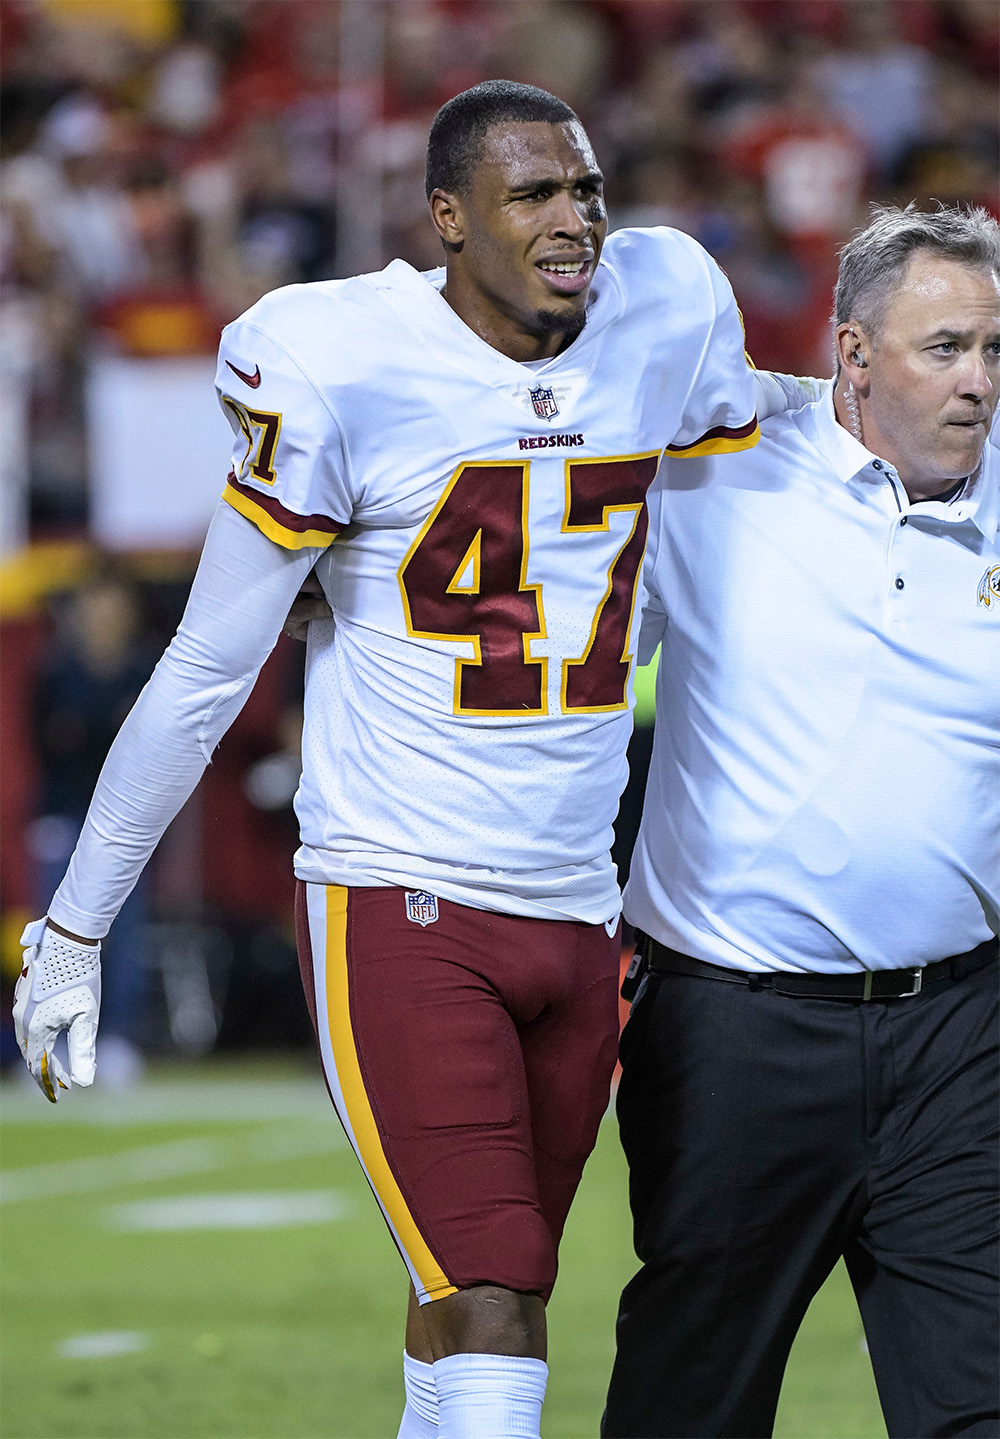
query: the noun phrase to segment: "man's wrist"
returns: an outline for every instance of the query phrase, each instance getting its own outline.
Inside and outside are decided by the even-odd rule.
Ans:
[[[46,925],[58,934],[77,943],[89,946],[98,946],[99,940],[82,936],[68,930],[51,920],[51,918],[46,918]]]

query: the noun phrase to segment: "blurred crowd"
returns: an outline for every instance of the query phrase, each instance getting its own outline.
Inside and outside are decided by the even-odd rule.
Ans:
[[[20,462],[28,468],[35,525],[79,523],[87,517],[81,373],[95,346],[137,355],[211,353],[222,325],[275,285],[377,268],[397,254],[424,268],[439,262],[422,195],[423,151],[429,120],[443,99],[483,77],[505,75],[541,84],[574,104],[589,128],[607,177],[613,225],[667,223],[694,233],[728,270],[743,309],[756,362],[797,371],[827,371],[825,320],[836,248],[857,222],[867,198],[998,201],[997,9],[989,0],[390,0],[3,0],[0,310],[3,372],[25,395]]]
[[[444,99],[483,78],[504,76],[540,84],[573,104],[589,130],[605,173],[612,226],[666,224],[691,232],[726,268],[744,313],[749,351],[759,365],[801,373],[830,374],[828,315],[838,247],[863,218],[868,200],[973,201],[998,210],[998,20],[993,0],[275,0],[0,0],[0,423],[3,429],[3,552],[9,556],[29,537],[87,536],[87,373],[96,356],[185,357],[212,354],[221,326],[275,286],[377,269],[397,255],[424,269],[440,263],[423,196],[424,145],[431,117]],[[221,982],[230,1016],[257,983],[259,1024],[295,963],[285,932],[293,835],[287,803],[295,783],[295,661],[282,650],[211,770],[196,817],[184,820],[159,868],[151,911],[175,919],[221,915],[227,942],[188,945],[175,925],[162,969],[167,1025],[181,1047],[206,1047],[218,1037]],[[164,586],[133,558],[113,568],[86,561],[83,587],[6,639],[16,782],[8,782],[6,832],[28,841],[4,878],[8,910],[34,912],[61,874],[104,748],[175,620],[183,572]],[[142,923],[146,897],[140,892],[131,924]],[[229,955],[214,977],[211,952]]]

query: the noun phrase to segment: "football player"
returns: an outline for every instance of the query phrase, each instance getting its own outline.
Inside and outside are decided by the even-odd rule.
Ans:
[[[333,618],[310,625],[296,871],[301,964],[329,1091],[412,1280],[402,1435],[537,1435],[545,1381],[545,1312],[564,1220],[606,1105],[616,1052],[619,894],[608,852],[631,728],[629,691],[649,490],[662,455],[714,455],[756,443],[755,394],[735,301],[724,275],[693,239],[669,229],[608,231],[600,170],[579,119],[560,99],[529,86],[500,81],[475,86],[441,108],[429,137],[426,192],[446,263],[426,275],[397,260],[378,274],[288,287],[267,295],[224,331],[216,381],[235,439],[232,467],[179,631],[112,748],[70,867],[45,919],[29,926],[15,1015],[28,1066],[48,1096],[93,1079],[101,937],[247,696],[304,579],[315,568]]]

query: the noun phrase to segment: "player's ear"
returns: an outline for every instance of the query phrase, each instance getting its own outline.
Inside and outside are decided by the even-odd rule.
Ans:
[[[460,252],[464,243],[465,227],[461,198],[439,188],[432,191],[429,200],[432,221],[446,248],[455,253]]]

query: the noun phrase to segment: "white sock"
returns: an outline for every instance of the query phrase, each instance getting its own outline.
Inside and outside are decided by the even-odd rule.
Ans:
[[[397,1439],[438,1439],[438,1402],[432,1365],[414,1359],[403,1349],[403,1370],[406,1401]]]
[[[436,1361],[432,1366],[438,1401],[439,1439],[539,1439],[541,1407],[545,1392],[548,1370],[544,1361],[531,1358],[485,1354],[459,1353]]]

